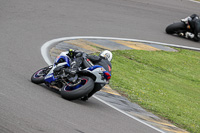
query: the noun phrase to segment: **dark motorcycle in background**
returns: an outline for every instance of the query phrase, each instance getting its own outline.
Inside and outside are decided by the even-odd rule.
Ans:
[[[178,22],[168,25],[170,26],[167,26],[165,30],[167,34],[177,35],[181,37],[190,38],[189,36],[192,35],[194,36],[193,39],[195,41],[199,41],[200,37],[200,21],[195,22],[195,26],[197,27],[194,27],[199,29],[199,34],[198,32],[196,36],[195,36],[194,29],[192,29],[190,24],[188,23],[183,22],[181,21],[182,22]]]

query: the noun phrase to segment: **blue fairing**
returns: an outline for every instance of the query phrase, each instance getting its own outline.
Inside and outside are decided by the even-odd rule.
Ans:
[[[60,60],[65,60],[63,61],[67,63],[66,66],[69,67],[70,67],[70,60],[68,56],[60,56],[58,57],[57,57],[55,62],[58,63],[59,63]]]
[[[103,68],[101,67],[103,66],[95,65],[89,68],[87,69],[91,71],[92,71],[96,69],[97,68]]]
[[[103,73],[106,80],[109,80],[111,78],[111,74],[107,71],[104,69],[103,69]],[[104,68],[102,66],[98,65],[94,65],[96,66],[93,66],[87,69],[91,71],[92,71],[96,69],[97,68]]]
[[[56,77],[55,79],[53,74],[50,74],[45,77],[45,82],[51,83],[51,82],[56,80]]]
[[[111,78],[111,74],[107,71],[102,72],[104,73],[104,77],[108,80]]]

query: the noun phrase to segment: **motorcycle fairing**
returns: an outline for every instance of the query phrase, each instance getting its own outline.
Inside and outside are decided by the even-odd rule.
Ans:
[[[56,80],[56,79],[53,74],[54,73],[51,73],[45,76],[45,80],[46,82],[51,83],[51,82]]]
[[[49,72],[45,77],[44,80],[49,83],[50,83],[56,80],[58,78],[55,78],[53,74],[53,70],[57,67],[61,66],[65,66],[69,63],[66,62],[62,62],[64,63],[60,63],[57,65],[54,64],[54,65]]]
[[[104,83],[108,81],[111,77],[111,74],[107,71],[101,66],[97,65],[95,65],[93,66],[85,69],[94,75],[96,76],[96,78],[95,82],[98,83]],[[100,73],[101,77],[99,75]]]
[[[57,57],[55,61],[55,64],[57,64],[61,63],[66,62],[65,66],[68,67],[70,67],[70,60],[68,56],[65,56],[61,55]]]

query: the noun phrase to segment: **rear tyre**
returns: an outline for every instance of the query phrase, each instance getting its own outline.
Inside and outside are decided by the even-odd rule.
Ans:
[[[87,95],[93,90],[94,86],[94,82],[91,78],[86,76],[79,77],[81,78],[81,83],[80,83],[77,85],[73,87],[68,87],[70,86],[65,85],[61,88],[61,92],[60,93],[62,97],[68,100],[73,100],[78,99]]]
[[[167,25],[166,32],[168,34],[174,34],[180,31],[186,30],[185,25],[183,22],[176,22],[178,23],[174,23],[168,26]]]

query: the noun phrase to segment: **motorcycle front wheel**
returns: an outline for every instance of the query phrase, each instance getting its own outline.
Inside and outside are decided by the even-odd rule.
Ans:
[[[49,67],[45,67],[45,68],[40,69],[34,73],[31,77],[31,82],[35,83],[36,84],[40,84],[45,82],[44,79],[45,75],[46,77],[47,72],[49,69]]]
[[[92,91],[94,87],[94,83],[93,79],[90,79],[92,78],[85,76],[79,77],[80,79],[80,83],[75,86],[71,87],[67,85],[64,85],[61,89],[60,93],[63,98],[69,100],[74,100],[78,99],[87,95]]]
[[[174,34],[180,32],[187,29],[186,28],[186,27],[184,23],[182,22],[176,22],[178,23],[174,23],[166,27],[166,33],[169,34]]]

